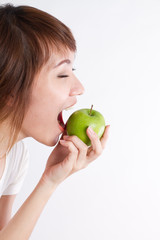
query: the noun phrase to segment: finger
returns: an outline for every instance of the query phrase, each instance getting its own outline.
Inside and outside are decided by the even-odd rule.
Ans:
[[[87,152],[88,150],[88,146],[80,139],[76,136],[64,136],[63,138],[66,140],[72,141],[75,146],[78,150],[79,151],[78,158],[76,164],[76,166],[75,166],[77,170],[80,169],[85,166]]]
[[[91,141],[92,149],[93,150],[89,152],[88,157],[93,157],[94,155],[94,159],[98,157],[102,152],[102,146],[98,136],[93,130],[91,127],[88,127],[87,130],[87,134]]]
[[[107,140],[108,140],[109,135],[110,125],[107,125],[105,129],[104,133],[101,139],[101,143],[103,150],[105,148]]]
[[[67,147],[69,151],[70,152],[74,154],[75,155],[79,154],[78,153],[78,151],[74,144],[70,141],[60,140],[61,145],[63,145]]]
[[[67,140],[72,141],[78,150],[83,151],[87,151],[88,147],[81,139],[74,135],[72,136],[65,135],[64,137],[63,135],[63,139]]]
[[[77,149],[71,141],[60,140],[60,144],[68,148],[69,152],[69,153],[66,158],[62,161],[62,168],[63,166],[66,170],[67,171],[73,170],[72,169],[73,167],[75,162],[77,159],[78,155],[78,151]]]

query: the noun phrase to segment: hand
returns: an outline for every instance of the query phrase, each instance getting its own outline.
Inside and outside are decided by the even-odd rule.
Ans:
[[[89,147],[84,143],[76,136],[68,136],[64,133],[61,138],[59,142],[50,155],[47,162],[45,172],[44,170],[43,176],[43,180],[57,185],[60,183],[69,176],[77,171],[81,170],[88,166],[88,164],[95,160],[96,158],[100,156],[102,152],[105,147],[108,137],[109,129],[110,125],[106,125],[105,131],[100,141],[97,135],[92,129],[88,128],[87,129],[87,134],[91,141],[91,146]]]

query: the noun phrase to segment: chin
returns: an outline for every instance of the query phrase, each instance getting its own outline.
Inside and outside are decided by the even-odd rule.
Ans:
[[[59,140],[59,136],[55,136],[53,139],[53,137],[48,139],[44,139],[43,137],[43,140],[37,139],[35,140],[47,146],[51,147],[55,146],[58,142]]]
[[[56,145],[59,141],[59,137],[58,136],[56,140],[55,138],[55,140],[51,142],[50,146],[52,147]]]
[[[59,136],[57,137],[53,139],[52,139],[45,144],[46,145],[51,147],[55,146],[58,142],[59,140]]]

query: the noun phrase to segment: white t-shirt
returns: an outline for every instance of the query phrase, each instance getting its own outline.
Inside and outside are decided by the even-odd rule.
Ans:
[[[25,178],[29,164],[29,153],[27,148],[23,140],[21,140],[15,144],[7,155],[6,158],[5,168],[2,176],[0,180],[0,197],[3,195],[11,195],[16,194],[19,192]]]

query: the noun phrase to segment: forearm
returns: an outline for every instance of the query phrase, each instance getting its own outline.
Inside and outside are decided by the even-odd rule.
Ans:
[[[39,217],[43,209],[53,192],[56,188],[56,184],[55,186],[50,186],[45,184],[41,181],[40,181],[29,197],[26,200],[5,228],[0,231],[0,239],[3,240],[28,240]]]

